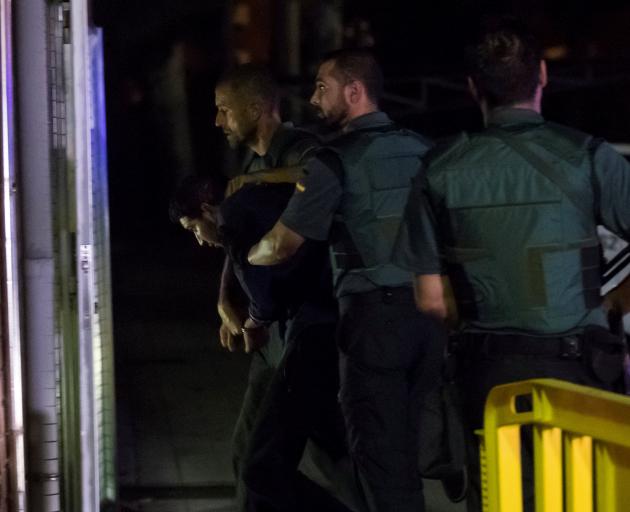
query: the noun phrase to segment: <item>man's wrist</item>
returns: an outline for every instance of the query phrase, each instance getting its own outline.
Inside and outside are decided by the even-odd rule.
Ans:
[[[243,334],[250,332],[258,331],[264,329],[268,328],[272,322],[259,319],[255,318],[250,315],[243,324],[242,330]]]

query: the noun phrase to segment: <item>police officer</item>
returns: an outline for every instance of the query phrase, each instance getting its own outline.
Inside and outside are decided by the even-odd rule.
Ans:
[[[253,64],[243,64],[230,69],[219,78],[215,90],[215,101],[217,112],[215,123],[223,132],[231,148],[244,148],[246,153],[242,166],[242,184],[255,173],[265,170],[273,170],[273,175],[278,175],[281,169],[286,182],[288,169],[305,165],[314,152],[320,145],[318,139],[311,133],[294,127],[289,123],[282,123],[279,112],[279,88],[274,78],[266,67]],[[218,308],[222,323],[220,332],[222,344],[232,351],[235,347],[235,337],[240,335],[242,326],[242,314],[239,310],[234,286],[238,286],[229,266],[229,259],[226,259],[226,266],[223,273]],[[257,174],[256,180],[260,180],[261,174]]]
[[[224,133],[231,148],[246,148],[242,177],[238,178],[240,187],[249,181],[295,181],[305,165],[316,169],[324,164],[313,158],[320,145],[318,140],[313,134],[281,121],[279,110],[279,88],[268,69],[261,65],[245,64],[230,69],[218,80],[215,91],[217,114],[215,123]],[[246,302],[250,304],[249,310],[242,307],[241,286],[244,279],[237,279],[234,270],[234,258],[227,257],[222,274],[218,308],[222,321],[220,332],[222,346],[234,351],[243,338],[241,332],[252,333],[266,331],[265,336],[244,336],[245,350],[252,353],[248,383],[234,434],[233,455],[237,487],[237,505],[241,511],[245,509],[245,486],[243,482],[244,460],[252,457],[252,437],[254,430],[275,404],[264,402],[282,401],[282,384],[273,384],[277,369],[285,356],[286,332],[281,318],[269,323],[260,318],[251,307],[251,289],[258,289],[265,293],[280,293],[277,287],[266,288],[260,283],[256,286],[256,272],[251,272]],[[227,203],[241,205],[244,212],[250,212],[257,208],[263,218],[269,218],[269,209],[274,212],[274,194],[264,188],[251,190]],[[327,478],[344,479],[344,473],[331,464],[326,456],[318,453],[318,470]],[[246,241],[256,232],[256,223],[250,219],[242,225]],[[289,495],[290,483],[283,489],[257,489],[257,494],[262,497],[266,491]],[[271,430],[259,430],[258,446],[270,441],[260,434]],[[312,269],[313,275],[321,275],[325,262],[319,261],[320,268]],[[324,359],[320,357],[311,367],[321,369]],[[325,354],[330,339],[320,339]],[[327,358],[327,366],[336,367],[335,359]],[[250,480],[262,473],[250,470]],[[296,409],[293,417],[286,420],[296,420],[300,414]],[[254,194],[257,204],[247,204]],[[292,453],[302,453],[298,443]],[[331,381],[325,384],[335,386],[334,372]],[[323,368],[321,378],[325,378],[327,368]],[[260,481],[249,484],[258,488]],[[270,204],[265,204],[264,198],[270,198]],[[303,421],[311,417],[302,415]],[[276,471],[277,476],[287,474]],[[302,351],[302,356],[306,357],[307,351]],[[232,206],[230,212],[239,208]],[[277,388],[270,392],[270,386]],[[315,455],[312,449],[308,455]]]
[[[473,430],[482,426],[483,405],[490,389],[498,384],[538,377],[553,377],[609,390],[621,374],[622,349],[618,339],[608,333],[605,314],[601,306],[599,271],[600,251],[596,228],[599,222],[625,239],[630,239],[630,166],[608,143],[573,129],[546,121],[541,115],[541,99],[548,72],[534,37],[512,19],[491,20],[469,52],[470,64],[469,87],[483,114],[485,130],[477,134],[465,134],[427,158],[427,169],[414,182],[395,252],[395,262],[415,272],[417,302],[420,310],[443,318],[449,316],[442,273],[450,278],[463,328],[461,394],[470,433],[470,463],[478,465],[473,473],[476,491],[469,494],[469,510],[479,510],[479,467]],[[533,500],[532,486],[525,486],[526,506],[531,511]],[[531,463],[525,453],[524,476],[531,479]],[[610,357],[598,357],[602,350]]]
[[[325,58],[319,68],[311,102],[325,121],[342,130],[327,157],[329,166],[308,174],[297,183],[293,197],[278,223],[250,252],[249,259],[253,264],[271,265],[289,259],[307,240],[331,240],[335,288],[340,308],[338,335],[341,376],[340,400],[347,427],[351,455],[362,485],[366,506],[372,511],[415,512],[424,510],[424,501],[417,460],[419,438],[424,434],[418,431],[419,414],[424,397],[440,385],[443,341],[436,331],[437,324],[415,309],[409,274],[391,262],[391,250],[410,184],[430,143],[422,137],[398,126],[377,107],[383,84],[381,72],[373,56],[364,50],[339,50]]]

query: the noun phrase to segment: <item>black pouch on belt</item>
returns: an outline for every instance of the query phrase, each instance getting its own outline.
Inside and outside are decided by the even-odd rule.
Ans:
[[[583,360],[590,368],[598,380],[607,385],[611,385],[620,379],[623,371],[623,363],[626,352],[625,343],[621,337],[612,333],[607,329],[600,326],[592,325],[586,327],[583,333]]]

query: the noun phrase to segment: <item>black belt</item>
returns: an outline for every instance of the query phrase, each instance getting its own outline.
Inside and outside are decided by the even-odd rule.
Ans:
[[[557,357],[565,359],[579,359],[583,352],[583,337],[579,335],[573,335],[554,337],[541,337],[507,334],[470,334],[471,349],[475,352],[485,355],[518,355],[548,357]]]
[[[407,286],[400,287],[380,287],[370,291],[348,294],[339,298],[340,304],[367,304],[382,303],[389,304],[413,301],[414,297],[412,288]]]

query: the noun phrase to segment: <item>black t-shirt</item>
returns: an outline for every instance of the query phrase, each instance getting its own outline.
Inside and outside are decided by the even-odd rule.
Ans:
[[[234,271],[250,301],[250,315],[257,320],[267,322],[292,318],[305,302],[322,306],[322,311],[332,305],[332,289],[326,243],[307,240],[293,258],[282,264],[271,266],[256,266],[248,264],[247,257],[250,248],[260,240],[274,225],[284,210],[293,192],[294,186],[290,184],[260,184],[246,186],[224,201],[220,208],[218,222],[219,232],[226,251],[234,266]],[[319,320],[313,317],[314,322]]]

